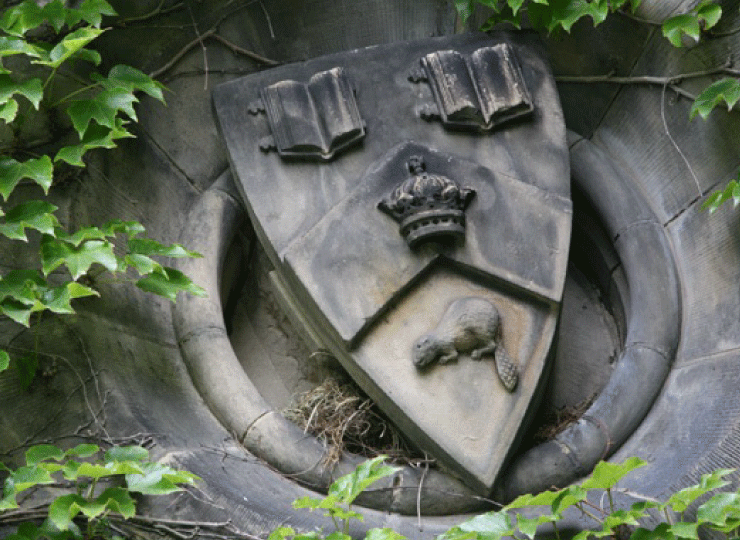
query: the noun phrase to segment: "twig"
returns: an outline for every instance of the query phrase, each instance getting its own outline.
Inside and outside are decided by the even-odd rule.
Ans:
[[[231,13],[220,18],[211,28],[197,36],[195,39],[188,43],[175,54],[165,65],[149,74],[150,78],[157,78],[170,69],[178,62],[193,48],[199,45],[202,45],[202,41],[216,34],[220,25]],[[268,65],[278,65],[278,62],[259,56],[252,52],[250,58]],[[246,54],[247,50],[242,50],[242,54]]]
[[[217,27],[216,25],[187,44],[182,48],[162,67],[154,71],[149,73],[150,77],[155,79],[172,68],[176,64],[193,48],[199,44],[201,40],[206,38],[217,31]]]
[[[143,15],[126,18],[115,22],[117,26],[125,26],[127,23],[138,22],[154,18],[159,15],[164,15],[174,11],[180,9],[184,6],[184,2],[178,2],[167,8],[162,8],[166,0],[160,0],[158,6],[151,11]]]
[[[219,531],[227,531],[230,538],[237,538],[245,540],[265,540],[260,537],[242,531],[236,528],[230,520],[219,522],[207,522],[191,521],[168,519],[145,516],[134,516],[129,518],[128,522],[134,524],[147,526],[160,531],[169,533],[180,538],[194,538],[196,533],[200,537],[205,529],[210,532]],[[123,518],[113,517],[110,519],[120,526],[124,524]],[[183,530],[188,528],[188,532]],[[191,536],[187,536],[189,532]]]
[[[26,440],[18,446],[5,451],[2,455],[9,455],[16,451],[29,446],[34,439],[41,433],[45,431],[48,427],[56,422],[63,413],[66,405],[80,390],[87,407],[95,422],[98,422],[87,395],[86,386],[93,378],[92,376],[84,381],[81,376],[72,366],[70,361],[61,355],[37,351],[40,356],[57,360],[60,360],[66,364],[78,379],[79,383],[66,397],[66,398],[58,407],[56,413],[49,418],[47,422],[34,433],[26,438]],[[5,348],[13,351],[25,353],[34,352],[33,350],[19,347],[12,345],[6,345]]]
[[[239,54],[245,56],[263,64],[273,66],[279,65],[281,62],[269,59],[251,51],[238,46],[227,40],[218,34],[214,34],[209,37],[218,41],[226,46],[236,54]]]
[[[262,1],[260,0],[259,4],[265,16],[271,38],[274,40],[275,39],[275,35],[274,31],[269,14],[266,9]]]
[[[423,484],[427,474],[429,470],[429,462],[428,458],[425,452],[425,459],[424,461],[425,467],[420,479],[418,487],[416,504],[417,508],[417,518],[419,531],[422,532],[423,528],[421,518],[421,500],[423,488]]]
[[[679,76],[674,77],[632,76],[619,77],[611,75],[597,75],[595,76],[555,76],[556,82],[561,83],[591,84],[600,83],[624,85],[638,85],[667,86],[676,93],[693,101],[697,96],[676,85],[684,78],[692,78]]]
[[[191,77],[198,77],[206,75],[204,69],[192,69],[194,70],[179,71],[169,76],[160,79],[161,82],[166,85],[172,81],[180,78]],[[212,75],[245,75],[254,73],[254,69],[230,69],[226,70],[220,69],[212,69],[208,72]]]
[[[207,49],[205,45],[204,41],[201,37],[199,32],[197,23],[191,9],[190,5],[188,3],[187,7],[190,18],[192,22],[193,29],[195,33],[203,53],[203,66],[206,73],[204,80],[204,90],[208,90],[208,60]]]
[[[61,320],[70,330],[77,340],[83,355],[87,362],[94,383],[94,387],[99,401],[103,405],[100,419],[95,415],[94,411],[90,410],[94,420],[98,427],[103,432],[106,441],[110,443],[112,439],[105,427],[107,420],[105,410],[105,397],[101,391],[100,382],[94,370],[92,360],[88,352],[84,341],[79,333],[65,321]],[[86,403],[88,403],[87,394],[83,388],[83,393]],[[72,366],[67,359],[68,365]]]
[[[683,80],[699,78],[717,75],[726,75],[736,77],[740,77],[740,70],[732,69],[729,62],[723,66],[705,70],[680,74],[661,77],[659,76],[616,76],[612,74],[584,76],[569,76],[563,75],[554,77],[558,83],[574,83],[578,84],[599,83],[626,85],[648,85],[665,87],[667,86],[677,93],[692,100],[697,97],[678,86]]]
[[[671,134],[667,122],[665,114],[665,92],[667,85],[664,85],[661,95],[661,107],[660,105],[661,116],[665,132],[674,147],[681,157],[693,178],[700,196],[704,195],[703,194],[699,181],[690,163],[685,155]]]

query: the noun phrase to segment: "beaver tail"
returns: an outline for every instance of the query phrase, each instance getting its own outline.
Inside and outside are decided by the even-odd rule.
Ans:
[[[505,349],[499,345],[496,349],[494,357],[498,375],[505,387],[509,392],[513,392],[518,382],[519,376],[519,371],[517,365],[513,363]]]

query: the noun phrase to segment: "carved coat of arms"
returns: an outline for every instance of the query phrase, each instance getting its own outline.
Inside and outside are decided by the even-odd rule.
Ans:
[[[553,79],[535,40],[529,37],[468,35],[346,52],[255,74],[218,87],[213,97],[234,172],[255,229],[274,267],[273,283],[316,343],[332,352],[354,378],[416,445],[428,452],[477,491],[489,493],[520,435],[528,412],[536,400],[554,336],[565,277],[571,226],[569,166],[564,124]]]

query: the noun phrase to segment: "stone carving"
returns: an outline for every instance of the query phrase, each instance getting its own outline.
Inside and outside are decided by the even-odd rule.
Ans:
[[[427,81],[431,87],[437,105],[423,106],[419,112],[422,118],[429,120],[439,118],[446,128],[477,131],[489,131],[508,121],[530,114],[534,108],[518,62],[511,47],[504,42],[491,47],[480,48],[467,57],[454,50],[439,51],[428,54],[420,60],[422,69],[412,73],[409,78],[412,82]]]
[[[406,164],[411,175],[388,196],[378,204],[378,208],[399,222],[401,235],[412,249],[424,241],[432,239],[448,239],[463,241],[465,234],[465,210],[475,194],[474,189],[462,188],[456,181],[441,175],[434,175],[427,173],[424,160],[422,156],[412,156]]]
[[[266,112],[272,135],[262,140],[259,147],[264,151],[277,150],[282,158],[318,159],[328,161],[337,153],[358,142],[365,136],[365,127],[358,108],[354,91],[343,68],[334,68],[314,74],[307,83],[291,80],[284,80],[265,87],[261,91],[261,101],[250,105],[249,112],[253,114]]]
[[[515,389],[518,381],[518,367],[512,361],[501,343],[501,317],[497,308],[490,302],[482,298],[474,297],[465,297],[454,301],[450,304],[437,325],[430,333],[424,335],[415,342],[412,353],[414,363],[420,370],[435,362],[446,364],[457,360],[460,355],[468,354],[475,360],[479,360],[486,356],[493,356],[499,377],[507,390],[511,392]]]
[[[435,457],[449,474],[478,495],[488,497],[526,427],[550,356],[563,291],[571,229],[570,172],[568,146],[554,81],[535,41],[528,36],[462,36],[365,49],[259,72],[225,83],[214,91],[214,102],[237,185],[255,231],[273,270],[269,280],[289,318],[302,330],[311,347],[328,351],[417,447]],[[312,82],[339,68],[363,89],[354,96],[366,122],[367,136],[339,159],[312,164],[292,163],[280,156],[260,153],[259,141],[270,127],[266,115],[246,117],[252,99],[268,88],[283,88],[286,81],[306,83],[312,103],[318,98]],[[536,114],[492,137],[482,127],[499,122],[491,104],[476,98],[482,121],[466,134],[452,133],[442,125],[428,125],[410,112],[433,100],[432,89],[408,81],[408,70],[422,58],[462,59],[474,96],[485,95],[507,52],[515,52]],[[490,360],[474,361],[466,356],[454,365],[426,370],[416,368],[410,356],[415,340],[440,320],[453,301],[470,297],[484,299],[498,308],[504,320],[506,350],[517,363],[516,391],[500,388],[503,348],[497,347]],[[255,426],[245,441],[261,441],[254,453],[285,466],[273,449],[283,446],[293,448],[302,463],[307,457],[277,434],[289,432],[281,428],[259,434]]]

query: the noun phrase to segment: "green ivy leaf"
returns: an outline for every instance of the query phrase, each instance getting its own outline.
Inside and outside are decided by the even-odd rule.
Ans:
[[[322,499],[312,498],[314,497],[305,496],[294,500],[292,504],[293,508],[300,509],[306,508],[312,510],[322,508],[331,508],[338,507],[339,502],[336,496],[328,496]]]
[[[30,317],[33,312],[33,306],[29,306],[14,299],[8,298],[4,300],[0,301],[0,313],[6,316],[17,323],[27,327],[30,327]]]
[[[89,501],[77,494],[71,494],[58,497],[51,503],[48,514],[49,518],[57,528],[63,531],[69,530],[72,525],[72,521],[79,513],[83,512],[89,518],[94,518],[103,513],[106,509],[106,504],[97,499],[93,501]]]
[[[507,3],[509,7],[512,11],[514,15],[517,15],[524,3],[524,0],[507,0]]]
[[[8,75],[0,75],[0,104],[6,103],[9,99],[15,95],[22,95],[31,102],[35,109],[38,109],[43,96],[42,81],[37,78],[33,78],[20,82],[16,82]]]
[[[351,536],[340,531],[335,531],[325,537],[325,540],[353,540]]]
[[[48,472],[37,465],[29,465],[21,467],[11,472],[9,478],[12,484],[14,493],[17,494],[36,486],[54,483],[54,480]]]
[[[58,240],[71,245],[78,248],[83,242],[90,240],[106,240],[112,236],[106,233],[98,227],[83,227],[71,234],[67,233],[61,228],[56,230],[56,238]]]
[[[641,527],[635,530],[630,537],[630,540],[676,540],[676,538],[670,530],[668,523],[661,523],[652,530]]]
[[[722,15],[722,10],[721,6],[715,3],[714,0],[703,0],[699,5],[694,8],[695,13],[696,13],[702,27],[705,31],[710,29],[718,23]]]
[[[267,540],[286,540],[291,537],[295,536],[295,530],[291,527],[276,527],[269,535]]]
[[[178,484],[192,484],[197,477],[193,474],[182,471],[176,471],[168,466],[157,463],[145,463],[141,465],[144,474],[132,474],[126,475],[126,480],[128,491],[137,492],[147,495],[165,495],[183,490]]]
[[[699,483],[680,490],[671,495],[671,496],[661,508],[669,507],[678,512],[683,512],[696,500],[706,494],[722,487],[730,483],[722,478],[734,471],[731,469],[718,469],[718,470],[702,475]]]
[[[663,22],[662,27],[662,31],[665,38],[675,47],[683,47],[682,36],[687,35],[698,43],[701,31],[699,17],[694,13],[686,13],[671,17]]]
[[[609,11],[608,2],[601,1],[573,0],[551,0],[547,3],[535,2],[528,6],[528,16],[534,27],[552,32],[559,28],[569,32],[574,24],[584,17],[591,17],[594,27],[604,21]]]
[[[74,281],[71,281],[58,287],[47,290],[41,296],[40,301],[46,309],[58,314],[73,314],[74,311],[71,305],[71,301],[78,298],[100,295],[92,289]]]
[[[631,457],[620,463],[600,462],[595,466],[593,471],[589,478],[582,483],[583,489],[611,489],[622,477],[638,468],[643,467],[648,462],[636,457]]]
[[[102,61],[102,57],[99,52],[95,50],[86,48],[82,48],[75,53],[73,57],[74,60],[80,60],[91,63],[96,66],[100,65]]]
[[[631,509],[629,510],[620,509],[613,512],[606,516],[603,525],[603,532],[610,534],[620,526],[626,525],[633,526],[638,526],[639,524],[638,520],[647,516],[645,511]]]
[[[405,540],[406,537],[396,532],[392,529],[388,528],[371,528],[366,535],[365,540]]]
[[[27,241],[27,237],[25,231],[28,228],[36,230],[44,234],[54,235],[55,227],[59,226],[59,222],[53,213],[59,208],[45,201],[34,200],[17,205],[6,213],[4,223],[0,223],[0,233],[9,238],[17,240]]]
[[[513,535],[515,531],[509,513],[502,511],[497,512],[491,512],[476,516],[471,519],[464,522],[457,527],[462,532],[467,532],[476,533],[477,537],[488,540],[494,540]]]
[[[692,106],[689,114],[692,120],[698,114],[705,120],[713,109],[723,101],[724,101],[730,111],[740,98],[740,81],[728,77],[716,81],[702,91],[697,97]]]
[[[395,474],[400,468],[385,465],[386,456],[381,455],[371,460],[366,461],[361,464],[351,473],[337,479],[329,488],[328,494],[336,497],[345,504],[351,504],[358,495],[373,483],[383,478]],[[167,269],[168,275],[171,269]],[[174,295],[170,299],[174,301]]]
[[[10,361],[10,357],[8,353],[4,350],[0,349],[0,372],[5,371],[9,366]]]
[[[45,54],[44,49],[28,42],[23,39],[5,36],[0,36],[0,58],[22,54],[34,58],[39,58]],[[5,74],[9,73],[7,70],[3,70]]]
[[[107,78],[97,75],[92,77],[101,83],[105,88],[110,89],[121,88],[129,92],[138,91],[142,91],[159,101],[164,102],[163,92],[164,85],[153,79],[138,69],[125,65],[116,65],[110,70]]]
[[[46,286],[46,281],[37,271],[28,269],[18,269],[10,272],[0,279],[0,301],[9,298],[28,306],[33,306],[37,299],[36,291],[41,287]]]
[[[517,29],[521,29],[521,23],[522,25],[521,17],[513,13],[513,11],[509,8],[500,10],[502,11],[495,14],[486,21],[480,28],[481,31],[490,31],[497,25],[507,23],[512,25]]]
[[[138,222],[134,221],[125,222],[121,220],[112,220],[101,227],[109,234],[113,234],[122,233],[127,235],[130,237],[134,237],[145,232],[145,227]]]
[[[142,275],[150,274],[154,272],[161,272],[162,266],[151,258],[143,255],[133,254],[125,255],[124,262],[124,266],[130,266],[136,269],[137,272]]]
[[[295,540],[321,540],[322,536],[316,531],[310,531],[312,532],[298,534],[292,539]]]
[[[559,517],[566,509],[586,499],[587,495],[587,491],[584,487],[577,485],[572,485],[560,491],[558,495],[554,500],[551,506],[552,514]]]
[[[112,130],[117,129],[122,129],[117,120],[117,113],[122,112],[135,121],[137,120],[133,105],[137,100],[133,93],[121,88],[112,88],[100,92],[93,99],[76,101],[68,108],[67,112],[73,124],[81,139],[83,139],[91,121],[95,120],[99,125],[107,127]]]
[[[539,516],[536,518],[528,518],[523,515],[517,515],[517,527],[520,532],[532,540],[534,540],[539,525],[547,521],[553,521],[550,519],[542,519],[550,516]]]
[[[740,518],[740,493],[717,493],[699,507],[697,511],[697,521],[711,524],[716,527],[721,527],[727,525],[729,519],[735,520]]]
[[[84,498],[76,494],[62,495],[53,500],[49,508],[48,517],[59,530],[68,530],[72,522],[73,517],[79,513],[80,505],[85,503]]]
[[[102,15],[114,16],[118,14],[106,0],[85,0],[77,11],[80,17],[87,22],[96,27],[100,27],[102,20]]]
[[[65,458],[65,453],[57,446],[49,444],[45,444],[41,445],[37,445],[30,448],[26,451],[25,456],[27,465],[37,465],[43,461],[54,460],[59,461]]]
[[[672,534],[678,538],[683,538],[697,540],[699,539],[698,530],[699,523],[695,522],[679,522],[671,525],[669,529]]]
[[[46,193],[52,184],[53,176],[53,165],[49,156],[42,156],[42,157],[28,160],[24,162],[19,162],[14,159],[7,157],[0,157],[0,195],[6,200],[21,180],[27,178],[33,181],[42,187]]]
[[[86,477],[97,480],[113,476],[129,474],[140,474],[144,471],[139,464],[129,461],[122,462],[112,462],[102,465],[98,463],[92,463],[84,462],[79,465],[74,472],[74,478]]]
[[[16,494],[12,477],[8,477],[5,481],[2,493],[2,498],[0,498],[0,512],[7,510],[19,508],[16,499]],[[7,472],[8,471],[7,467],[2,466],[0,469]]]
[[[94,444],[83,443],[85,444],[80,444],[71,449],[70,449],[65,452],[65,456],[91,457],[100,451],[100,447]]]
[[[116,147],[116,140],[123,138],[130,138],[134,136],[124,128],[125,121],[120,118],[116,118],[115,125],[113,129],[96,124],[89,124],[79,144],[71,146],[62,147],[55,156],[54,161],[64,161],[74,166],[84,167],[85,165],[82,158],[87,151],[97,148],[105,148],[110,149]]]
[[[100,496],[96,498],[95,503],[103,505],[105,510],[118,513],[126,519],[133,517],[136,512],[135,502],[126,489],[119,487],[113,487],[105,490]],[[90,518],[95,516],[89,515],[83,507],[83,512]]]
[[[346,521],[353,520],[364,521],[364,516],[357,512],[338,506],[338,507],[329,509],[329,511],[326,515],[333,517],[338,520]]]
[[[54,0],[43,6],[42,11],[43,15],[46,20],[54,29],[58,34],[66,22],[68,10],[63,4],[62,0]]]
[[[0,20],[0,28],[9,34],[16,36],[22,36],[29,30],[37,28],[44,22],[44,16],[41,8],[34,2],[27,1],[9,9],[5,12]]]
[[[134,238],[129,240],[128,244],[128,248],[131,253],[139,255],[152,256],[160,256],[176,258],[192,257],[196,258],[203,257],[200,254],[186,249],[182,246],[178,244],[164,245],[154,240],[146,238]]]
[[[115,446],[107,450],[104,455],[104,459],[106,462],[127,461],[133,461],[142,462],[149,459],[149,451],[145,448],[135,445],[129,446]]]
[[[559,495],[560,491],[545,491],[535,495],[531,494],[525,494],[518,497],[503,509],[516,509],[531,506],[551,506]]]
[[[456,527],[453,527],[442,534],[437,536],[435,540],[471,540],[477,538],[477,535],[474,533],[463,531]]]
[[[8,123],[12,122],[15,118],[17,114],[18,110],[18,103],[13,98],[9,98],[4,104],[0,106],[0,117],[4,122]]]
[[[177,292],[186,292],[194,295],[203,297],[207,295],[204,289],[196,285],[183,273],[175,269],[167,267],[161,267],[161,271],[157,271],[142,278],[137,281],[136,285],[143,290],[166,298],[173,302],[176,301]]]
[[[740,182],[734,179],[730,181],[724,190],[718,190],[713,192],[704,202],[701,207],[702,210],[708,210],[710,214],[715,212],[722,204],[728,200],[732,199],[733,203],[733,207],[737,207],[740,203]]]
[[[51,49],[45,58],[40,57],[32,62],[34,63],[48,66],[54,69],[58,68],[60,65],[75,55],[88,44],[102,34],[104,30],[88,27],[82,27],[67,35],[56,45]]]
[[[113,250],[113,244],[108,241],[94,240],[86,241],[77,247],[47,235],[42,238],[41,247],[42,268],[45,276],[62,265],[66,265],[74,281],[88,271],[93,264],[100,264],[110,271],[115,272],[118,266],[118,262]]]

